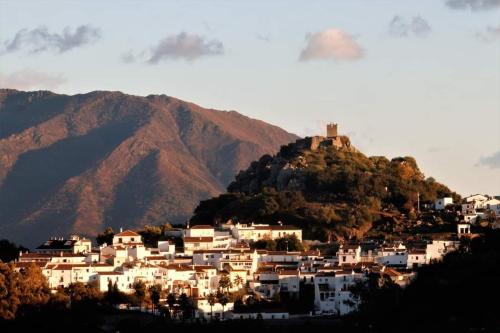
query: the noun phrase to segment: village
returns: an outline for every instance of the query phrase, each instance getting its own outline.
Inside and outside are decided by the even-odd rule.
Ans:
[[[342,242],[335,253],[326,253],[309,245],[309,250],[297,251],[288,250],[288,241],[303,242],[302,229],[280,223],[276,225],[262,224],[244,224],[229,222],[216,227],[209,225],[198,225],[172,229],[166,232],[170,239],[182,239],[182,247],[177,246],[173,240],[158,241],[155,247],[146,246],[141,235],[133,230],[122,230],[112,236],[112,242],[95,247],[90,240],[74,235],[67,239],[51,238],[31,252],[22,252],[15,264],[17,271],[34,264],[40,268],[53,292],[60,288],[65,288],[74,283],[93,284],[101,292],[109,291],[113,288],[127,294],[135,293],[137,282],[147,287],[157,286],[172,298],[187,297],[192,301],[194,317],[205,320],[222,319],[288,319],[294,316],[343,316],[356,310],[359,300],[352,290],[355,285],[362,283],[370,273],[378,273],[404,288],[413,280],[419,267],[441,260],[445,254],[459,249],[461,237],[474,237],[470,227],[487,217],[499,215],[500,200],[481,195],[475,195],[464,199],[457,207],[461,207],[462,219],[456,223],[456,232],[425,239],[404,239],[380,240],[368,239]],[[285,240],[287,249],[279,251],[260,249],[250,246],[257,241]],[[303,304],[310,302],[310,309],[304,313],[295,313],[283,306],[283,300],[296,300]],[[433,209],[437,211],[446,209],[454,204],[451,198],[436,199]],[[252,307],[256,300],[272,305],[267,307]],[[237,300],[229,295],[239,295]],[[167,302],[164,297],[157,302]]]

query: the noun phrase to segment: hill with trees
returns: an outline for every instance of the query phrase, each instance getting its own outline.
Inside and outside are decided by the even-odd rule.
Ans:
[[[228,220],[243,222],[265,222],[274,224],[279,221],[302,228],[306,239],[332,240],[338,238],[360,237],[387,229],[387,224],[394,224],[416,218],[417,202],[434,202],[438,197],[453,196],[458,200],[459,196],[444,185],[431,178],[426,178],[419,168],[414,158],[406,156],[389,159],[379,156],[368,157],[353,147],[347,137],[342,137],[342,147],[330,146],[326,138],[319,137],[320,145],[313,143],[319,141],[317,137],[300,139],[293,143],[283,146],[277,155],[263,155],[259,160],[252,162],[247,170],[240,172],[229,186],[227,193],[201,202],[191,220],[192,224],[220,223]]]

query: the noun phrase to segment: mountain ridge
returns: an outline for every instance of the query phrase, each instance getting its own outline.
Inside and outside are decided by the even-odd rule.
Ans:
[[[26,92],[3,89],[0,93],[0,234],[16,234],[24,236],[8,238],[32,244],[50,235],[75,232],[93,236],[105,226],[120,227],[131,227],[149,223],[169,222],[178,223],[186,220],[199,200],[208,198],[222,192],[237,171],[246,168],[251,160],[265,153],[274,153],[280,146],[298,138],[276,126],[244,116],[234,111],[221,111],[209,109],[165,95],[134,96],[116,92],[97,91],[72,96],[56,94],[48,91]],[[41,231],[35,237],[28,232],[33,228]]]

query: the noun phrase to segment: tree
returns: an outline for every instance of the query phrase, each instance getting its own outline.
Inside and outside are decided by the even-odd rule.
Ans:
[[[162,288],[161,285],[157,284],[155,284],[149,288],[149,293],[151,300],[151,301],[153,308],[153,315],[155,312],[155,308],[157,308],[160,300]]]
[[[218,292],[217,297],[218,303],[220,303],[222,307],[222,318],[224,318],[224,309],[225,305],[229,302],[229,298],[228,298],[227,294],[226,294],[222,292]]]
[[[47,303],[50,297],[50,290],[48,286],[47,279],[43,274],[41,269],[33,263],[28,266],[20,271],[20,277],[18,287],[21,292],[20,297],[21,304],[31,306],[36,306],[43,305]]]
[[[21,313],[34,309],[38,309],[49,302],[50,298],[50,291],[45,277],[42,273],[41,269],[34,264],[32,264],[24,268],[19,272],[15,271],[13,263],[9,264],[0,263],[0,318],[9,319],[14,319]]]
[[[133,287],[134,291],[134,294],[138,301],[140,306],[141,311],[142,309],[142,305],[147,295],[147,291],[145,283],[141,281],[137,281],[139,282],[134,283]]]
[[[238,288],[243,285],[243,279],[240,275],[236,275],[233,281],[234,285]]]
[[[11,242],[6,239],[2,239],[1,241],[0,239],[0,261],[7,263],[11,261],[15,260],[19,257],[19,253],[28,251],[28,249],[22,246],[18,246],[15,244]]]
[[[8,264],[0,263],[0,318],[7,319],[15,319],[18,307],[21,303],[20,298],[20,291],[17,287],[19,275],[13,268],[13,264]]]
[[[210,306],[211,311],[210,315],[212,320],[213,318],[213,307],[217,302],[217,295],[211,293],[207,296],[207,300]]]
[[[228,293],[230,291],[228,290],[232,287],[232,283],[227,273],[222,273],[222,274],[219,280],[219,289],[224,290],[225,288]]]
[[[185,293],[184,293],[180,295],[179,300],[179,306],[182,312],[183,316],[183,320],[186,319],[188,319],[192,317],[192,313],[193,307],[188,297]]]
[[[104,232],[97,235],[96,240],[98,245],[102,245],[105,243],[109,245],[111,245],[113,242],[114,232],[112,228],[111,227],[107,227],[104,231]]]
[[[296,235],[291,234],[293,235],[286,235],[285,237],[277,239],[276,242],[276,250],[279,251],[303,251],[304,247],[302,243],[296,236]]]
[[[170,293],[169,293],[167,297],[166,302],[168,305],[170,313],[170,316],[172,313],[172,309],[175,304],[176,304],[177,300],[174,294]]]
[[[161,227],[156,226],[152,225],[145,225],[142,230],[138,231],[138,232],[142,237],[144,244],[148,247],[156,247],[157,244],[159,240],[162,240],[163,236],[163,232]]]

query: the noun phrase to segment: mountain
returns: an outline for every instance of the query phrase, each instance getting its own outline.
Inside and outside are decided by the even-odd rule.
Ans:
[[[61,236],[76,233],[92,236],[108,225],[114,228],[139,226],[149,223],[180,223],[186,221],[199,201],[222,193],[238,171],[247,167],[251,161],[266,153],[275,153],[280,146],[295,140],[297,136],[262,121],[251,119],[233,111],[227,112],[208,109],[164,95],[132,96],[117,92],[98,91],[71,96],[44,91],[28,92],[4,89],[0,93],[0,238],[8,238],[26,245],[34,245],[50,236]]]
[[[227,193],[200,203],[191,221],[192,224],[200,224],[210,220],[216,223],[229,220],[247,222],[287,223],[303,228],[304,236],[309,239],[330,240],[337,238],[361,237],[369,234],[376,235],[377,231],[387,231],[393,233],[398,230],[394,224],[403,221],[407,227],[413,222],[418,223],[415,212],[419,194],[421,203],[429,203],[442,196],[455,196],[458,200],[458,195],[432,178],[425,178],[413,157],[398,157],[391,160],[381,156],[368,157],[352,146],[348,137],[335,135],[334,137],[308,137],[282,147],[276,155],[263,155],[259,160],[252,162],[247,170],[240,172],[229,186]]]

